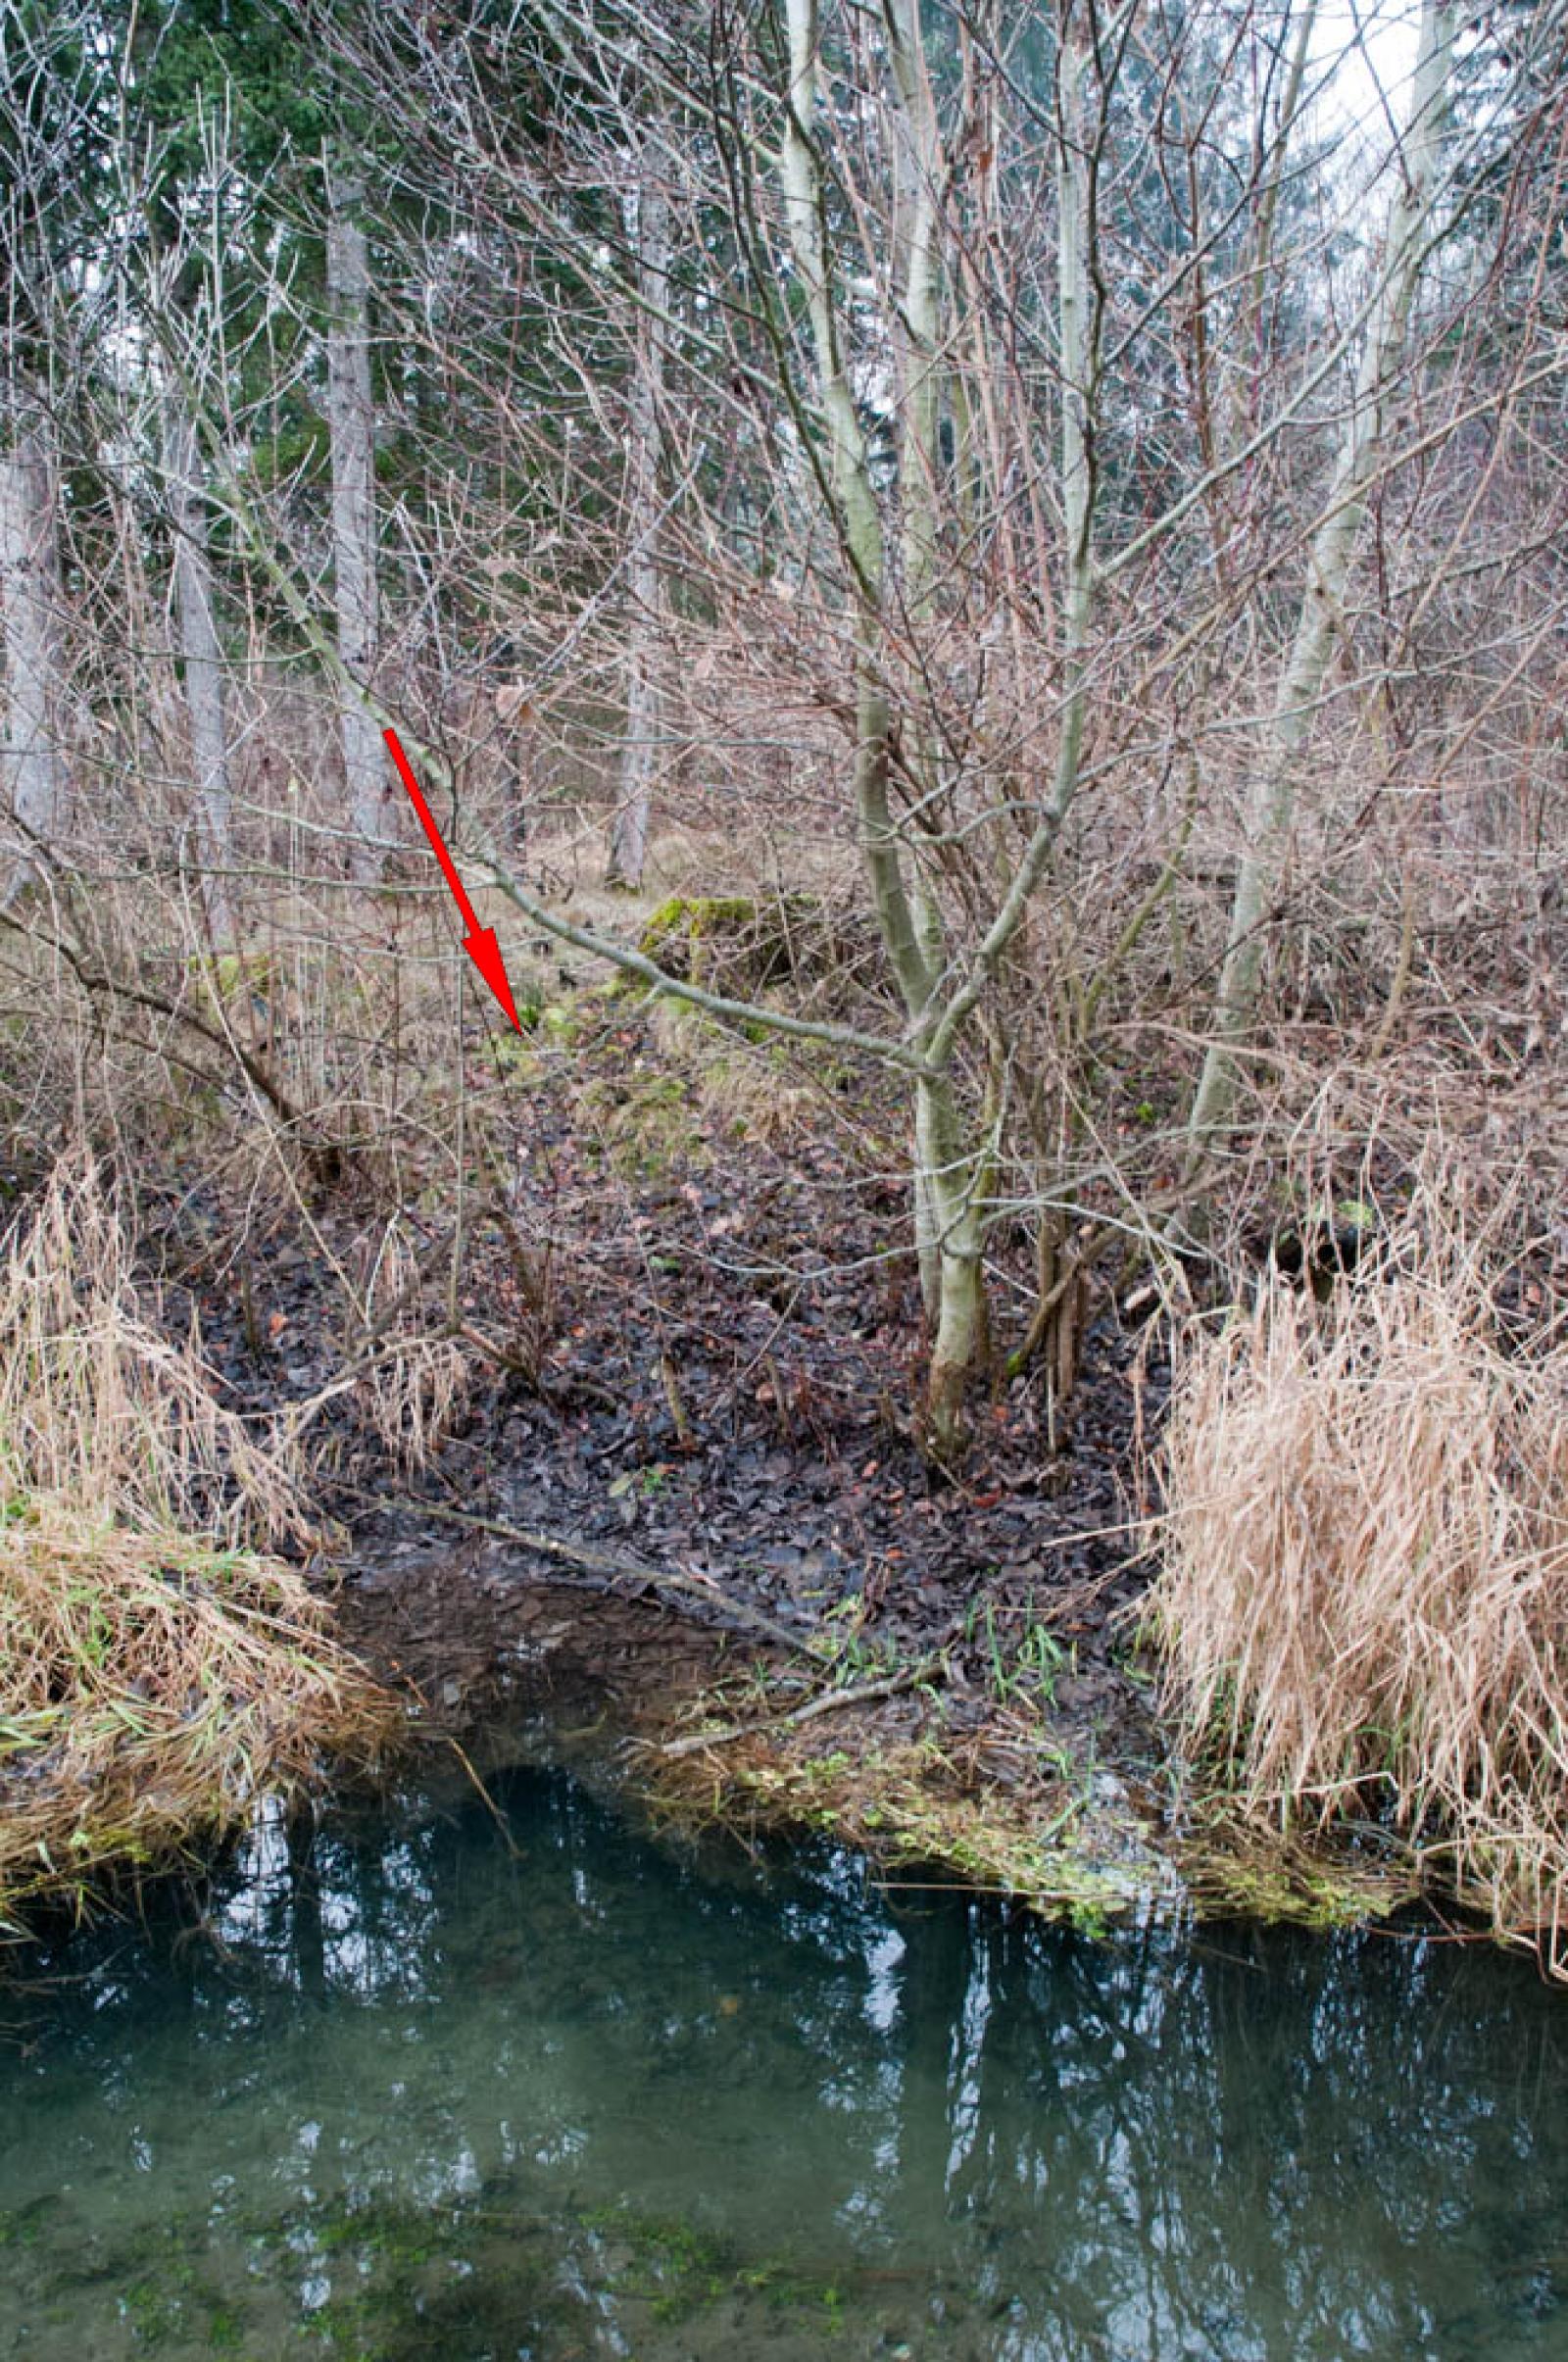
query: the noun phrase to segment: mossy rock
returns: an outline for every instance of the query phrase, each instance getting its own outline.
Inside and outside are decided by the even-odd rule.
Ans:
[[[641,935],[639,950],[667,975],[705,988],[738,994],[754,994],[785,978],[815,976],[833,963],[839,930],[819,897],[803,891],[771,896],[673,896],[652,912]]]

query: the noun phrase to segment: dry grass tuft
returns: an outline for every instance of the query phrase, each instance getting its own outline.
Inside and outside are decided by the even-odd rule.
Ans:
[[[388,1702],[326,1632],[325,1611],[293,1569],[245,1550],[219,1550],[172,1533],[128,1531],[59,1496],[10,1505],[0,1532],[0,1909],[7,1913],[39,1895],[80,1894],[107,1871],[144,1868],[242,1823],[263,1791],[300,1791],[318,1777],[327,1754],[369,1760],[388,1732]]]
[[[738,1049],[721,1056],[700,1070],[697,1087],[705,1114],[726,1132],[773,1150],[810,1141],[821,1126],[822,1088],[791,1079],[779,1058]]]
[[[824,1105],[832,1098],[827,1080],[812,1072],[808,1059],[776,1043],[761,1045],[743,1041],[684,1004],[658,1000],[649,1012],[649,1034],[660,1056],[691,1077],[692,1095],[705,1119],[728,1134],[774,1150],[811,1141],[821,1132]]]
[[[80,1152],[59,1161],[41,1199],[0,1241],[0,1485],[11,1498],[49,1496],[77,1501],[95,1515],[135,1528],[203,1530],[229,1544],[245,1535],[269,1541],[307,1540],[311,1531],[298,1462],[276,1439],[259,1442],[246,1421],[222,1405],[194,1338],[178,1346],[145,1312],[133,1282],[131,1238],[92,1156]]]
[[[1378,1811],[1409,1840],[1438,1880],[1489,1913],[1499,1935],[1535,1944],[1555,1974],[1568,1975],[1568,1345],[1544,1333],[1530,1350],[1504,1350],[1483,1255],[1436,1225],[1430,1204],[1391,1246],[1379,1269],[1319,1307],[1274,1279],[1250,1310],[1188,1350],[1177,1379],[1166,1444],[1167,1554],[1152,1599],[1170,1655],[1172,1693],[1191,1734],[1225,1747],[1250,1803],[1304,1822]]]
[[[326,1613],[298,1573],[258,1548],[270,1540],[308,1538],[307,1506],[294,1465],[221,1404],[193,1342],[174,1347],[142,1310],[132,1288],[129,1238],[90,1157],[63,1160],[37,1207],[15,1225],[0,1255],[0,1913],[44,1894],[82,1895],[103,1872],[148,1865],[239,1822],[263,1790],[297,1789],[315,1777],[326,1751],[368,1760],[391,1728],[394,1706],[328,1634]]]
[[[463,1349],[454,1338],[429,1335],[420,1301],[418,1256],[397,1221],[384,1225],[374,1253],[366,1287],[367,1311],[373,1328],[383,1336],[384,1347],[363,1375],[358,1388],[362,1406],[395,1462],[412,1474],[424,1468],[467,1400],[468,1366]]]

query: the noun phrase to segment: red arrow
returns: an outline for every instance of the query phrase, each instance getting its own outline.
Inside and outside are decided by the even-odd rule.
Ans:
[[[522,1032],[495,930],[478,926],[475,913],[428,806],[420,790],[394,730],[387,728],[383,733],[391,756],[413,802],[414,807],[456,900],[466,931],[463,944],[515,1030]]]

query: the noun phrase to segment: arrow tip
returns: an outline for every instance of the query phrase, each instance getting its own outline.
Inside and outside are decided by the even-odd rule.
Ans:
[[[483,928],[464,938],[464,946],[511,1023],[520,1036],[522,1031],[496,933],[493,928]]]

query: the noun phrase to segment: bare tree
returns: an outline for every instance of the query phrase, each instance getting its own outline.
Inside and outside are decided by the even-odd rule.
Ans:
[[[216,942],[226,943],[233,932],[233,911],[225,873],[231,863],[231,803],[223,659],[215,617],[206,504],[196,433],[179,387],[172,385],[166,393],[163,409],[163,446],[169,513],[173,536],[172,584],[189,721],[201,858],[199,872],[209,926]]]
[[[937,1458],[958,1455],[979,1376],[1041,1358],[1058,1394],[1071,1382],[1090,1259],[1128,1232],[1149,1243],[1198,1179],[1181,1169],[1207,980],[1225,967],[1214,1069],[1232,1060],[1259,990],[1254,958],[1286,837],[1333,818],[1300,770],[1338,644],[1337,714],[1367,702],[1373,603],[1355,555],[1373,518],[1422,565],[1420,504],[1446,437],[1504,395],[1457,386],[1443,418],[1394,398],[1423,382],[1404,349],[1413,318],[1427,352],[1453,352],[1451,286],[1416,307],[1430,235],[1443,226],[1440,106],[1420,111],[1393,162],[1407,187],[1368,287],[1347,172],[1320,155],[1315,0],[1161,14],[1076,0],[1022,18],[990,0],[922,13],[917,0],[796,0],[717,18],[705,45],[676,0],[552,0],[545,41],[358,13],[333,25],[343,72],[400,148],[400,185],[470,191],[464,218],[388,219],[386,307],[414,390],[386,434],[418,489],[399,506],[383,582],[399,640],[399,713],[375,708],[375,532],[368,431],[338,466],[341,423],[368,420],[364,262],[341,227],[361,199],[342,183],[332,260],[333,529],[323,535],[306,462],[290,486],[239,467],[222,486],[252,569],[366,738],[387,717],[416,739],[470,864],[506,838],[511,778],[486,738],[514,713],[599,764],[623,879],[641,869],[655,743],[707,746],[741,829],[776,799],[781,834],[812,828],[816,879],[858,866],[885,960],[852,1019],[662,972],[645,949],[566,914],[501,861],[490,873],[530,921],[722,1019],[874,1055],[907,1082],[912,1250],[931,1335],[918,1419]],[[1377,627],[1430,595],[1396,566],[1377,586]],[[339,586],[336,646],[320,622],[327,560]],[[384,832],[355,799],[356,862]],[[499,700],[485,665],[502,646],[510,677]],[[1237,812],[1250,835],[1232,902]]]
[[[644,143],[632,188],[625,197],[628,247],[633,256],[641,309],[627,418],[628,470],[627,526],[626,719],[615,810],[612,827],[608,872],[610,881],[635,889],[642,885],[658,759],[662,703],[657,670],[662,628],[662,575],[659,546],[664,353],[669,287],[669,211],[652,143]]]
[[[338,654],[342,669],[339,720],[350,827],[353,833],[352,874],[359,883],[372,883],[381,875],[388,814],[388,774],[380,728],[366,694],[372,685],[378,639],[377,536],[374,479],[374,427],[369,332],[370,284],[368,243],[362,218],[364,187],[353,172],[327,168],[327,415],[330,446],[332,535]]]
[[[665,529],[716,609],[744,593],[745,566],[723,516],[702,513],[714,431],[749,452],[767,539],[755,560],[789,600],[791,644],[776,653],[846,730],[855,839],[903,1013],[897,1056],[912,1078],[914,1241],[932,1340],[921,1417],[939,1458],[960,1452],[967,1395],[987,1348],[986,1251],[999,1212],[999,1161],[1021,1111],[1047,1165],[1093,1117],[1083,1093],[1114,984],[1174,873],[1168,859],[1127,911],[1102,917],[1083,901],[1081,805],[1130,746],[1157,773],[1176,760],[1167,713],[1173,667],[1200,737],[1230,682],[1231,645],[1259,633],[1249,604],[1258,568],[1286,564],[1300,523],[1276,491],[1313,388],[1336,380],[1354,334],[1340,330],[1284,390],[1230,359],[1220,430],[1200,346],[1228,328],[1254,347],[1301,252],[1280,252],[1278,229],[1313,19],[1292,15],[1285,43],[1249,9],[1151,28],[1135,7],[1061,0],[1030,42],[994,7],[925,22],[916,0],[857,12],[820,0],[784,0],[752,30],[726,19],[716,73],[696,74],[679,12],[629,3],[613,16],[564,3],[550,13],[583,145],[519,166],[498,137],[489,60],[431,51],[425,77],[489,188],[572,268],[636,363],[658,310],[634,252],[620,270],[580,211],[586,182],[633,149],[641,110],[662,100],[684,126],[682,183],[668,194],[680,249],[712,277],[684,311],[678,362],[687,391],[665,410],[695,420],[680,476],[691,497]],[[1067,1306],[1071,1276],[1054,1264],[1075,1184],[1064,1168],[1049,1176],[1039,1217],[1044,1296]],[[1238,563],[1237,484],[1275,546]],[[1170,816],[1159,804],[1105,844],[1121,862]],[[634,110],[622,62],[634,49],[642,65]]]
[[[1267,899],[1279,870],[1295,799],[1296,766],[1312,728],[1331,652],[1342,627],[1347,589],[1374,482],[1387,462],[1410,314],[1423,269],[1440,230],[1436,218],[1446,128],[1446,101],[1452,70],[1457,11],[1438,0],[1424,0],[1406,129],[1393,166],[1396,176],[1363,344],[1330,491],[1307,549],[1305,581],[1297,623],[1280,681],[1248,821],[1216,1000],[1214,1031],[1192,1108],[1191,1130],[1198,1140],[1224,1122],[1232,1102],[1236,1043],[1251,1019],[1262,960]]]
[[[67,291],[62,280],[88,202],[74,184],[77,144],[90,101],[91,74],[79,65],[78,26],[71,12],[0,11],[0,649],[5,663],[4,791],[24,838],[51,841],[63,817],[65,783],[62,732],[67,653],[62,621],[58,446],[51,383],[55,344]],[[9,901],[33,873],[35,865],[24,850],[4,890]]]
[[[9,805],[27,841],[52,842],[63,817],[64,780],[60,733],[64,666],[58,529],[58,469],[52,425],[44,400],[24,375],[18,373],[5,388],[5,447],[0,453],[0,624],[4,640],[6,703],[4,745]],[[10,896],[33,872],[31,858],[24,852],[6,890]]]

